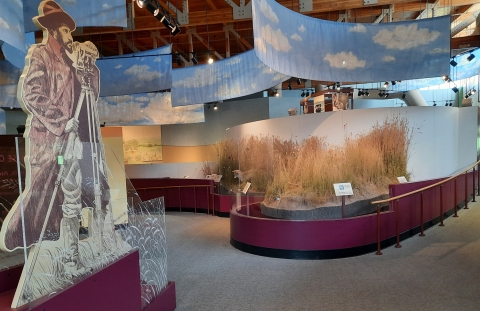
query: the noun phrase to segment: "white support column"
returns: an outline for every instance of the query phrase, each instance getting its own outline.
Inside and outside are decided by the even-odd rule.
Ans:
[[[388,15],[388,22],[392,22],[393,15],[394,11],[394,5],[390,5],[389,8],[385,9],[382,9],[382,13],[380,15],[374,22],[374,24],[378,24],[378,23],[382,22],[386,15],[387,17]]]
[[[182,11],[175,7],[171,2],[167,1],[167,5],[171,10],[175,12],[177,21],[181,25],[188,25],[189,23],[189,15],[188,0],[182,0],[182,7],[183,11]]]
[[[225,0],[225,2],[231,6],[233,10],[233,19],[235,20],[252,18],[251,0],[249,3],[245,4],[245,0],[240,0],[240,4],[238,5],[232,0]]]
[[[420,14],[416,19],[421,19],[435,17],[435,10],[440,4],[440,0],[438,0],[434,3],[426,3],[426,8]]]

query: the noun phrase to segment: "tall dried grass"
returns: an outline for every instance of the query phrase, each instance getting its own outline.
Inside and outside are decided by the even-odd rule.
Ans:
[[[219,142],[215,145],[219,170],[224,175],[222,183],[228,187],[239,184],[238,180],[234,179],[232,171],[239,168],[243,173],[243,183],[247,180],[252,183],[251,191],[265,192],[267,202],[280,198],[283,203],[288,202],[308,206],[317,206],[335,198],[334,190],[332,184],[340,182],[351,182],[357,195],[369,194],[373,188],[377,192],[386,193],[388,189],[388,183],[396,182],[396,176],[409,176],[407,169],[408,151],[412,136],[412,131],[406,119],[395,116],[384,120],[382,124],[376,124],[368,133],[346,138],[343,146],[331,146],[326,143],[324,137],[310,137],[299,144],[292,140],[282,140],[276,137],[266,136],[252,136],[244,138],[238,143],[232,140],[226,140]]]

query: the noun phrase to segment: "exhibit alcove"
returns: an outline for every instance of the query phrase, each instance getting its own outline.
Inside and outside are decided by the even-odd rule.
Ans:
[[[272,171],[272,177],[267,183],[266,200],[272,184],[277,191],[267,204],[251,206],[251,214],[239,209],[231,212],[231,232],[232,244],[244,249],[259,241],[263,248],[302,251],[343,250],[371,245],[376,239],[376,232],[369,232],[375,227],[376,219],[370,215],[377,210],[370,202],[393,195],[391,186],[398,186],[397,177],[406,176],[410,183],[434,180],[447,177],[476,162],[477,107],[456,108],[446,107],[404,107],[339,111],[266,120],[240,125],[227,130],[227,138],[241,146],[242,141],[263,140],[271,147],[272,156],[265,152],[257,158],[248,154],[253,148],[239,148],[239,157],[246,156],[255,162],[261,156],[265,158],[266,167],[261,173]],[[404,145],[408,143],[407,147],[386,157],[392,164],[393,170],[376,164],[372,166],[368,163],[376,154],[368,143],[368,135],[383,126],[389,127],[392,123],[401,124],[407,136],[393,134],[388,137],[390,145]],[[302,145],[315,139],[327,151],[316,158],[302,157]],[[353,196],[348,197],[343,211],[341,197],[335,197],[333,183],[352,183]],[[322,201],[318,200],[318,193],[309,192],[309,183],[319,183],[319,179],[329,174],[334,176],[315,189],[325,188],[330,197]],[[251,189],[255,189],[254,173],[244,164],[242,173],[251,184]],[[291,155],[279,161],[279,153],[275,147],[277,141],[286,149],[281,153]],[[303,244],[311,238],[320,236],[323,244],[314,243],[308,247]],[[357,140],[361,141],[358,149],[350,149],[343,147]],[[394,211],[386,212],[379,217],[388,222]],[[344,236],[350,236],[358,242],[341,243]],[[370,177],[363,175],[365,167],[369,167],[369,173],[378,173]],[[287,175],[282,185],[278,176]],[[254,238],[257,242],[243,238],[247,235]],[[385,231],[384,239],[392,237]],[[308,230],[309,226],[316,229],[312,232]],[[297,168],[303,166],[308,169],[302,170]],[[315,176],[309,171],[317,171]],[[292,175],[289,169],[296,170]],[[281,236],[274,236],[281,231]],[[319,154],[318,147],[314,153]],[[360,207],[352,209],[356,204]]]

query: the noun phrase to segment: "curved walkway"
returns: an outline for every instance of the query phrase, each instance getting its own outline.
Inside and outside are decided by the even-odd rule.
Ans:
[[[230,245],[229,219],[209,216],[202,214],[168,212],[166,217],[168,252],[168,279],[176,282],[177,311],[256,310],[350,310],[354,311],[369,310],[428,310],[443,311],[480,310],[480,202],[469,203],[470,210],[459,210],[459,218],[448,217],[445,221],[445,227],[434,226],[425,232],[425,237],[415,237],[402,241],[400,250],[392,247],[382,250],[383,256],[377,256],[373,253],[356,257],[331,260],[298,260],[267,258],[241,252]]]

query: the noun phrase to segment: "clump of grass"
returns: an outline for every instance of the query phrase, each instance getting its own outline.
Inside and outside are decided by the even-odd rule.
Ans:
[[[232,140],[220,141],[216,146],[218,158],[219,169],[225,168],[223,184],[238,184],[238,180],[234,180],[232,171],[237,168],[243,172],[243,182],[248,181],[252,183],[252,191],[265,192],[266,202],[270,202],[280,198],[283,204],[292,204],[302,206],[317,206],[335,199],[333,184],[340,182],[351,182],[357,196],[367,193],[373,189],[377,192],[384,193],[388,192],[388,184],[396,181],[396,176],[411,176],[407,171],[408,149],[413,135],[406,119],[396,116],[385,119],[381,124],[377,123],[368,133],[346,138],[343,146],[330,146],[325,142],[325,138],[313,136],[299,143],[292,140],[282,140],[276,137],[260,136],[251,136],[242,139],[238,144]]]

